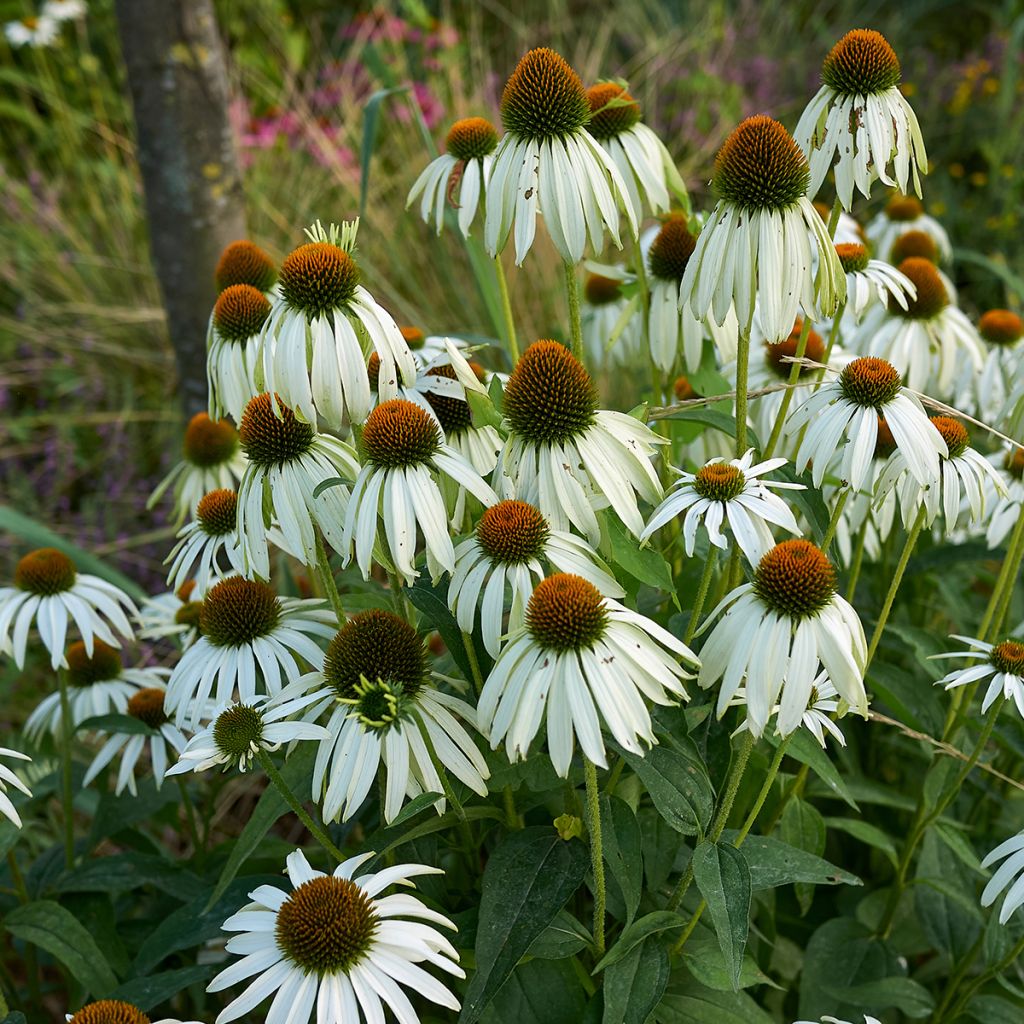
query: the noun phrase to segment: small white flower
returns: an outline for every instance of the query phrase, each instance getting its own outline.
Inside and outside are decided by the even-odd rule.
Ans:
[[[259,288],[244,283],[227,286],[219,295],[211,315],[208,337],[207,372],[209,387],[209,416],[214,417],[229,415],[238,423],[249,400],[260,391],[256,381],[262,375],[259,365],[260,335],[271,310],[270,300]]]
[[[951,258],[952,248],[948,235],[940,222],[925,213],[921,201],[913,196],[894,195],[885,207],[866,225],[865,234],[881,258],[893,263],[893,248],[901,236],[914,232],[922,232],[931,238],[937,247],[939,256],[946,262]]]
[[[822,1024],[855,1024],[855,1022],[842,1021],[835,1017],[825,1015],[821,1019]],[[869,1015],[864,1015],[864,1024],[882,1024],[877,1018]],[[798,1021],[794,1024],[816,1024],[816,1022],[804,1021]]]
[[[31,799],[32,794],[24,782],[6,765],[0,764],[0,814],[7,818],[16,828],[22,828],[22,821],[18,812],[7,793],[8,786],[12,786]],[[27,755],[6,747],[0,747],[0,757],[7,757],[31,763],[31,758]]]
[[[140,639],[157,640],[173,637],[177,639],[182,648],[186,648],[196,641],[199,635],[199,619],[205,590],[198,588],[193,580],[186,580],[177,589],[144,600],[136,616]],[[218,581],[212,576],[207,582],[207,590]]]
[[[236,531],[237,511],[237,494],[234,490],[223,489],[210,492],[197,503],[194,519],[178,531],[177,542],[165,561],[171,563],[167,579],[167,585],[175,591],[191,579],[200,592],[205,592],[213,578],[222,574],[221,555],[225,556],[232,569],[239,573],[243,571],[244,565]]]
[[[859,321],[870,307],[879,304],[895,306],[907,314],[911,302],[917,298],[917,288],[914,282],[899,270],[887,263],[876,259],[869,259],[867,248],[860,242],[853,244],[837,244],[836,249],[847,280],[847,310],[855,321]]]
[[[822,747],[826,748],[826,734],[831,735],[842,747],[846,745],[845,738],[833,718],[841,708],[837,690],[828,679],[827,673],[822,672],[814,679],[808,705],[801,718],[800,725],[808,730]],[[730,701],[730,706],[744,706],[746,702],[746,688],[741,686]],[[745,719],[736,730],[735,735],[745,731],[749,728],[749,720]],[[772,714],[778,714],[781,709],[777,704],[772,710]]]
[[[944,685],[946,690],[991,678],[982,706],[982,713],[986,712],[1000,695],[1013,700],[1019,713],[1024,717],[1024,642],[1009,638],[995,645],[970,637],[954,634],[953,638],[965,642],[970,649],[934,655],[932,659],[958,658],[985,659],[982,663],[954,670],[939,680],[935,685]]]
[[[1024,321],[1014,312],[1004,309],[991,309],[982,314],[977,325],[979,334],[988,347],[982,374],[970,374],[965,365],[958,377],[967,381],[959,399],[963,404],[977,410],[978,417],[987,423],[997,423],[1011,419],[1003,426],[1016,436],[1018,424],[1011,422],[1019,418],[1012,415],[1016,401],[1008,403],[1011,393],[1020,394],[1024,359],[1024,351],[1018,343],[1024,335]]]
[[[461,1006],[455,996],[420,965],[426,962],[455,977],[464,978],[455,948],[432,924],[454,929],[452,922],[408,893],[379,896],[390,885],[413,887],[412,877],[444,873],[439,869],[416,864],[399,864],[374,873],[355,875],[360,866],[375,855],[367,853],[345,860],[330,876],[313,870],[299,850],[286,859],[291,892],[266,884],[249,893],[253,901],[223,923],[224,931],[241,933],[228,940],[227,950],[242,957],[214,978],[207,990],[214,993],[251,978],[250,985],[217,1016],[217,1024],[224,1024],[244,1016],[273,994],[266,1020],[274,1024],[307,1024],[314,1013],[318,1024],[383,1024],[387,1008],[404,1024],[414,1024],[419,1018],[401,987],[406,986],[431,1003],[457,1012]]]
[[[639,755],[656,742],[647,702],[664,705],[688,698],[682,680],[693,676],[680,665],[680,660],[696,666],[699,660],[687,646],[655,622],[600,594],[595,586],[579,576],[563,573],[546,578],[536,587],[527,608],[524,627],[510,637],[487,678],[477,709],[479,725],[495,750],[503,741],[509,761],[524,760],[542,723],[546,720],[547,746],[556,773],[566,778],[577,738],[583,755],[596,766],[607,767],[602,723],[620,746]]]
[[[982,907],[989,907],[1006,889],[1006,893],[999,915],[999,924],[1005,924],[1024,901],[1024,831],[1000,844],[987,855],[980,866],[985,870],[1005,858],[983,890],[981,901]]]
[[[85,0],[46,0],[41,9],[43,16],[51,18],[58,22],[78,19],[87,13],[87,5]]]
[[[44,48],[51,46],[58,38],[60,27],[57,19],[45,14],[41,16],[30,16],[14,21],[7,22],[4,26],[4,34],[11,47],[16,49],[26,46]]]
[[[1018,520],[1024,500],[1024,449],[1016,446],[1006,446],[1003,451],[989,455],[989,461],[1000,475],[1005,489],[1005,495],[1001,497],[996,493],[989,496],[997,502],[991,512],[986,532],[986,540],[990,548],[995,548],[1007,538]]]
[[[581,300],[581,325],[584,351],[590,366],[600,368],[632,366],[641,355],[642,330],[637,297],[627,297],[623,292],[623,285],[634,280],[623,267],[584,263],[587,272],[583,286]]]
[[[12,656],[18,669],[23,668],[30,630],[34,621],[41,641],[51,656],[51,666],[55,669],[65,665],[65,646],[69,624],[76,626],[86,651],[91,656],[95,637],[113,647],[121,646],[113,633],[129,640],[134,634],[127,616],[137,614],[133,602],[123,591],[97,576],[77,572],[73,560],[55,548],[40,548],[23,557],[17,564],[13,587],[0,587],[0,653]]]

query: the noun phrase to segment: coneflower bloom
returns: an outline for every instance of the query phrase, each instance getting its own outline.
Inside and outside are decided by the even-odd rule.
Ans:
[[[986,540],[990,548],[996,547],[1006,539],[1018,520],[1024,500],[1024,449],[1014,445],[989,456],[989,460],[1001,475],[1005,489],[1005,495],[999,498],[989,517],[986,533]]]
[[[552,529],[540,510],[525,501],[505,500],[484,510],[473,535],[455,547],[456,566],[448,590],[448,603],[463,632],[472,634],[479,615],[485,649],[496,658],[501,648],[506,590],[511,590],[512,599],[509,614],[507,632],[514,633],[522,627],[526,608],[534,591],[535,581],[544,579],[546,567],[580,576],[596,587],[605,597],[622,598],[625,592],[595,551],[584,541],[569,533]]]
[[[984,908],[992,905],[1005,890],[1006,895],[999,913],[999,924],[1005,924],[1013,914],[1024,902],[1024,831],[1000,844],[987,855],[982,862],[981,867],[986,870],[999,861],[1003,862],[990,879],[982,893],[981,904]]]
[[[17,828],[22,828],[22,819],[6,791],[10,785],[25,795],[31,798],[31,792],[24,782],[6,765],[0,763],[0,815],[4,816]],[[31,763],[31,758],[27,755],[12,749],[0,746],[0,757],[7,757]]]
[[[113,647],[120,646],[114,634],[130,640],[134,633],[127,616],[137,614],[133,602],[123,591],[97,576],[77,572],[74,562],[62,552],[53,548],[41,548],[27,554],[18,562],[12,587],[0,587],[0,653],[12,656],[18,669],[23,668],[30,629],[34,621],[41,641],[51,656],[51,666],[55,669],[66,664],[64,654],[69,624],[77,628],[87,654],[92,655],[95,638]]]
[[[162,687],[170,671],[159,667],[125,668],[119,651],[97,639],[88,652],[80,640],[68,646],[65,658],[71,726],[72,731],[87,719],[112,713],[125,713],[130,699],[141,690]],[[61,695],[56,691],[43,698],[26,720],[24,730],[29,739],[37,740],[45,731],[58,737],[62,730]]]
[[[790,414],[785,430],[790,436],[808,426],[794,461],[799,473],[812,462],[814,486],[820,486],[833,455],[841,451],[839,475],[855,490],[860,490],[867,475],[876,446],[879,418],[883,416],[898,448],[904,453],[909,471],[920,484],[928,486],[938,482],[940,474],[939,458],[949,454],[943,437],[934,429],[916,395],[902,387],[900,374],[889,362],[873,357],[861,357],[850,362],[834,380],[825,383]]]
[[[348,247],[336,243],[338,232],[312,231],[312,241],[295,249],[281,264],[279,292],[264,327],[261,349],[265,390],[276,393],[308,423],[316,424],[318,415],[332,428],[341,428],[346,417],[353,423],[361,423],[372,408],[367,372],[363,338],[381,359],[379,390],[384,397],[395,395],[400,382],[411,383],[415,377],[414,359],[394,320],[359,283],[360,271],[349,250],[354,241],[354,231],[343,232]]]
[[[171,673],[164,705],[180,726],[187,718],[194,729],[211,697],[218,705],[232,700],[236,693],[240,701],[251,702],[257,695],[276,695],[282,688],[282,679],[290,683],[301,676],[300,660],[318,669],[322,663],[323,651],[314,638],[330,638],[335,614],[320,601],[278,597],[269,585],[235,576],[220,581],[205,595],[200,612],[200,638],[188,648]]]
[[[978,663],[953,670],[936,682],[947,690],[972,683],[988,680],[988,687],[982,703],[982,713],[986,713],[999,696],[1013,701],[1019,714],[1024,718],[1024,641],[1010,637],[995,645],[967,636],[954,634],[952,638],[964,642],[969,649],[930,656],[933,660],[952,658],[983,659]]]
[[[212,578],[224,574],[223,558],[237,574],[243,571],[243,561],[236,531],[237,509],[237,495],[234,490],[220,489],[208,493],[197,504],[194,519],[178,531],[176,544],[164,562],[171,563],[167,581],[169,587],[176,590],[191,579],[202,593],[207,589]]]
[[[150,1022],[150,1018],[144,1013],[132,1004],[118,1000],[105,999],[90,1003],[84,1006],[74,1014],[65,1014],[66,1024],[202,1024],[196,1021],[185,1022],[174,1019],[166,1018]]]
[[[139,638],[150,640],[176,638],[183,648],[187,647],[197,639],[199,634],[199,619],[204,591],[197,588],[194,580],[186,580],[176,589],[144,600],[137,614]],[[217,580],[210,579],[208,586]]]
[[[854,608],[836,592],[836,572],[826,556],[810,541],[800,539],[783,541],[761,558],[752,581],[728,593],[701,629],[718,619],[702,649],[698,684],[705,689],[721,680],[717,713],[721,716],[745,679],[748,728],[759,737],[778,703],[778,730],[785,737],[797,729],[807,708],[820,664],[846,704],[859,714],[866,715],[868,704],[863,681],[867,650],[863,628]]]
[[[7,22],[4,26],[4,35],[11,48],[18,49],[25,46],[43,48],[51,46],[56,40],[59,34],[60,26],[54,18],[46,16],[27,16],[18,20]]]
[[[810,173],[805,156],[780,123],[762,115],[746,119],[730,135],[716,157],[713,185],[719,200],[700,233],[680,286],[680,299],[699,318],[711,317],[722,326],[733,304],[742,330],[749,329],[757,297],[761,328],[769,342],[787,337],[799,312],[815,320],[832,315],[846,296],[845,276],[825,224],[806,195]]]
[[[270,313],[271,303],[263,292],[248,284],[229,285],[219,295],[212,313],[207,355],[207,375],[209,387],[209,416],[214,417],[229,415],[239,422],[247,402],[261,390],[256,383],[263,373],[258,360],[263,326]]]
[[[507,642],[487,678],[478,706],[478,724],[495,749],[504,742],[509,761],[524,760],[542,723],[546,720],[547,747],[557,774],[567,777],[576,739],[584,755],[593,765],[607,766],[602,724],[622,748],[640,754],[656,742],[647,702],[664,705],[688,698],[682,680],[693,676],[680,665],[682,660],[694,667],[700,662],[687,646],[655,622],[602,595],[592,583],[575,574],[561,573],[546,578],[536,587],[527,607],[524,626]]]
[[[184,434],[182,458],[158,485],[147,502],[147,508],[153,508],[168,489],[173,488],[173,516],[175,524],[179,526],[193,514],[200,499],[211,490],[235,488],[245,469],[245,458],[240,449],[238,433],[228,419],[213,420],[207,413],[197,413],[190,421]]]
[[[892,250],[900,237],[911,232],[922,232],[935,241],[941,260],[950,260],[952,253],[952,247],[947,232],[939,221],[924,212],[923,204],[917,197],[895,194],[887,204],[866,226],[865,232],[875,251],[890,262],[895,262]]]
[[[811,175],[809,193],[816,196],[830,168],[834,165],[837,196],[845,210],[852,209],[854,186],[868,199],[875,179],[906,192],[911,178],[915,192],[920,195],[920,175],[929,169],[924,143],[915,113],[899,88],[901,69],[897,56],[886,39],[874,30],[855,30],[846,34],[832,49],[822,65],[822,85],[803,112],[794,137],[809,160]]]
[[[588,364],[593,367],[620,366],[631,366],[641,352],[640,344],[642,335],[638,300],[624,295],[623,287],[630,277],[622,268],[602,266],[599,271],[588,271],[583,283],[581,298],[581,321],[583,344]]]
[[[117,755],[122,754],[115,784],[115,795],[119,795],[126,787],[132,795],[137,795],[135,769],[147,745],[149,746],[149,760],[157,789],[161,788],[168,764],[168,754],[178,755],[186,747],[186,739],[179,729],[169,721],[164,708],[165,690],[161,687],[151,687],[138,690],[128,699],[124,713],[146,727],[147,732],[113,732],[95,757],[86,772],[81,785],[88,786]]]
[[[640,106],[623,85],[613,82],[600,82],[586,91],[591,116],[586,127],[592,137],[596,139],[618,169],[634,210],[639,216],[645,205],[654,213],[667,212],[673,196],[684,199],[687,191],[672,157],[656,133],[642,122]]]
[[[973,373],[979,373],[983,367],[984,353],[980,337],[964,313],[950,302],[948,293],[935,265],[925,259],[909,258],[900,263],[898,270],[914,284],[915,294],[897,300],[891,294],[886,304],[875,307],[864,318],[859,328],[849,339],[849,347],[888,360],[904,375],[910,388],[944,396],[950,395],[961,358],[966,359]]]
[[[597,410],[595,388],[588,373],[568,349],[554,341],[542,340],[530,345],[516,365],[504,390],[503,411],[511,432],[502,451],[496,472],[503,496],[520,498],[538,506],[556,530],[567,531],[570,523],[596,543],[601,535],[594,508],[609,504],[628,529],[638,537],[644,526],[637,502],[637,495],[655,505],[662,497],[662,487],[650,460],[656,445],[666,442],[640,421],[620,412]]]
[[[605,228],[619,248],[619,204],[625,209],[632,236],[636,237],[638,216],[617,166],[585,128],[591,114],[586,92],[579,77],[558,53],[546,48],[536,48],[525,54],[505,86],[501,101],[501,115],[505,133],[497,148],[487,188],[484,243],[492,257],[504,248],[514,224],[516,263],[521,265],[534,240],[538,213],[541,217],[562,260],[575,264],[582,258],[588,238],[595,253],[602,250]]]
[[[41,12],[43,16],[51,18],[58,22],[75,20],[85,15],[87,10],[86,0],[46,0],[41,7]]]
[[[857,1024],[857,1022],[844,1021],[830,1015],[826,1015],[821,1018],[821,1024]],[[865,1014],[863,1020],[863,1024],[883,1024],[878,1019],[870,1015]],[[818,1022],[804,1021],[798,1021],[794,1024],[818,1024]]]
[[[687,556],[693,556],[698,527],[702,526],[711,544],[725,550],[729,545],[721,527],[727,525],[750,563],[755,566],[775,544],[771,524],[798,536],[801,531],[789,506],[770,489],[804,489],[801,484],[761,479],[764,475],[786,464],[786,458],[774,458],[754,465],[752,448],[741,457],[730,461],[712,459],[695,474],[676,469],[680,479],[651,517],[641,536],[642,542],[677,516],[683,516],[682,530]]]
[[[1024,322],[1018,314],[1006,309],[991,309],[982,314],[977,325],[978,332],[988,348],[983,369],[980,375],[972,375],[974,401],[980,417],[987,423],[997,422],[1002,419],[1010,391],[1009,384],[1016,381],[1021,363],[1021,348],[1018,343],[1024,335]]]
[[[991,488],[1002,497],[1008,493],[1005,484],[991,463],[971,447],[968,432],[961,422],[946,416],[932,416],[930,421],[946,443],[948,455],[940,457],[940,479],[929,486],[922,486],[908,470],[905,454],[899,448],[892,453],[877,479],[875,487],[875,502],[880,505],[891,491],[898,495],[901,517],[908,530],[915,520],[921,507],[925,509],[924,525],[931,526],[942,511],[947,537],[952,534],[967,510],[966,518],[973,526],[984,522],[987,489]]]
[[[345,543],[342,529],[348,496],[347,488],[339,483],[315,494],[316,487],[326,480],[354,479],[360,468],[352,448],[331,435],[318,433],[312,424],[300,421],[292,410],[275,397],[265,393],[250,400],[241,421],[239,433],[248,463],[237,494],[237,527],[245,575],[269,578],[268,515],[271,509],[289,552],[309,567],[317,563],[316,529],[320,530],[332,547],[341,551]]]
[[[215,977],[207,989],[214,993],[252,978],[247,988],[218,1015],[216,1024],[226,1024],[243,1016],[273,995],[266,1019],[273,1024],[306,1024],[315,1013],[316,1024],[383,1024],[387,1008],[404,1024],[416,1024],[418,1017],[401,986],[410,987],[421,999],[457,1012],[460,1004],[453,994],[420,965],[426,962],[455,977],[464,978],[456,949],[432,924],[454,929],[453,923],[407,892],[385,896],[379,895],[392,884],[414,889],[413,877],[443,873],[440,869],[417,864],[398,864],[375,873],[354,874],[374,854],[365,853],[344,861],[330,876],[313,870],[299,850],[286,859],[290,892],[266,884],[249,893],[253,901],[223,923],[224,931],[240,933],[227,941],[227,951],[242,957]]]
[[[835,720],[840,709],[837,690],[828,679],[827,673],[822,672],[814,679],[808,705],[801,718],[800,725],[811,733],[824,750],[829,735],[841,745],[845,747],[846,741]],[[743,707],[746,703],[746,688],[740,686],[729,705]],[[733,734],[738,734],[748,730],[749,722],[745,719]],[[771,713],[778,714],[781,709],[777,704]]]
[[[476,713],[468,703],[436,688],[429,679],[426,650],[415,629],[390,611],[372,610],[351,616],[329,645],[321,671],[305,676],[294,689],[313,686],[315,702],[304,717],[313,721],[329,710],[326,736],[320,743],[312,777],[312,797],[321,804],[324,820],[347,820],[361,807],[383,765],[386,772],[382,812],[387,823],[393,820],[406,800],[427,792],[443,792],[439,771],[449,773],[482,797],[486,795],[489,772],[485,760],[460,719],[476,729]],[[446,802],[440,799],[435,808],[442,814]]]
[[[248,240],[238,240],[228,244],[222,252],[215,269],[215,281],[218,294],[235,285],[248,285],[265,294],[271,293],[278,279],[278,272],[273,260],[262,248]]]
[[[454,549],[447,525],[447,514],[438,478],[446,476],[487,505],[497,502],[497,495],[470,464],[447,444],[436,420],[415,403],[402,399],[391,399],[373,410],[365,423],[361,443],[364,462],[355,481],[344,518],[344,530],[339,548],[348,563],[354,546],[357,563],[367,579],[382,517],[388,551],[394,568],[410,585],[418,574],[414,564],[418,526],[423,534],[428,568],[432,578],[454,570]]]
[[[481,117],[469,117],[455,122],[449,130],[445,141],[446,152],[431,161],[419,176],[410,191],[406,203],[406,209],[421,195],[420,216],[429,225],[433,219],[439,236],[443,228],[446,206],[450,203],[456,208],[458,226],[464,237],[468,237],[486,186],[498,141],[496,129],[489,121]]]
[[[880,260],[870,259],[866,246],[859,244],[837,244],[836,249],[847,280],[847,309],[856,320],[860,320],[869,307],[877,303],[893,304],[904,311],[909,311],[909,301],[916,300],[917,290],[913,281],[902,272],[889,264]]]

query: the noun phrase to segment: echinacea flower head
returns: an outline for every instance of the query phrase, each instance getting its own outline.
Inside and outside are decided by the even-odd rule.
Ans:
[[[238,1020],[273,994],[266,1020],[305,1024],[314,1016],[318,1024],[381,1024],[388,1008],[397,1020],[414,1024],[419,1019],[401,986],[408,986],[424,1000],[457,1012],[460,1003],[446,987],[420,965],[425,962],[455,977],[464,978],[455,948],[433,925],[454,929],[453,923],[407,892],[381,896],[390,885],[414,888],[413,877],[444,872],[421,864],[398,864],[375,873],[356,874],[360,866],[375,855],[368,853],[347,859],[330,876],[312,869],[300,850],[287,857],[288,891],[266,884],[249,893],[253,901],[223,923],[224,931],[238,933],[227,942],[227,951],[241,957],[213,979],[207,990],[214,993],[252,978],[247,988],[218,1015],[217,1024]]]
[[[752,581],[729,592],[702,628],[717,620],[701,651],[700,687],[706,688],[721,680],[717,714],[722,715],[745,679],[747,724],[754,736],[761,735],[775,706],[779,705],[777,727],[783,737],[798,728],[807,709],[820,664],[847,705],[860,714],[866,714],[868,704],[863,679],[867,648],[863,628],[854,608],[836,592],[836,571],[824,553],[810,541],[795,539],[779,543],[760,560]]]
[[[981,901],[983,907],[991,906],[1005,890],[1006,894],[999,915],[999,924],[1005,924],[1019,907],[1024,903],[1024,831],[996,846],[982,861],[981,867],[986,870],[1001,860],[1004,861],[995,872],[983,891]]]
[[[219,258],[215,271],[215,281],[218,292],[222,292],[230,287],[238,285],[248,285],[263,293],[269,293],[278,280],[278,271],[272,258],[259,246],[249,240],[237,240],[226,246]]]
[[[954,670],[937,681],[936,685],[942,685],[948,690],[971,683],[990,680],[982,705],[982,713],[986,712],[1001,694],[1008,700],[1012,699],[1020,715],[1024,718],[1024,640],[1008,638],[995,645],[978,639],[954,634],[953,638],[967,643],[968,649],[935,655],[932,659],[960,658],[983,659],[978,663]]]
[[[423,535],[429,572],[435,580],[442,571],[454,571],[454,549],[447,526],[447,516],[439,478],[445,476],[487,505],[497,502],[497,496],[470,463],[447,443],[437,421],[419,405],[404,399],[392,399],[375,408],[366,420],[361,441],[363,464],[355,481],[344,519],[344,528],[340,549],[348,562],[354,544],[356,560],[364,576],[368,577],[374,545],[382,517],[389,556],[396,570],[410,585],[418,574],[414,564],[418,526]]]
[[[696,316],[723,325],[733,305],[742,330],[749,330],[757,297],[759,322],[766,339],[773,342],[787,336],[799,312],[814,319],[832,315],[846,296],[846,279],[825,224],[806,195],[810,176],[806,158],[783,126],[768,116],[747,117],[729,136],[716,157],[713,185],[719,201],[703,227],[680,286],[680,304],[688,304]]]
[[[920,196],[920,174],[927,173],[928,165],[924,142],[916,116],[898,86],[902,75],[899,60],[887,40],[877,31],[858,29],[848,33],[831,49],[822,66],[822,85],[803,112],[794,136],[809,160],[811,173],[809,194],[816,195],[830,168],[834,167],[837,194],[844,210],[852,209],[854,187],[867,199],[876,180],[905,191],[912,179],[914,191]]]
[[[462,393],[457,397],[436,387],[424,392],[424,397],[440,426],[447,444],[467,461],[482,477],[487,475],[494,469],[503,441],[496,429],[488,424],[474,425],[471,409],[458,378],[456,369],[450,362],[431,367],[426,372],[426,376],[436,382],[447,380],[453,382]],[[480,383],[486,378],[486,372],[480,364],[467,362],[466,367]]]
[[[637,298],[627,296],[623,289],[630,275],[622,268],[601,266],[601,271],[586,272],[581,292],[581,322],[583,345],[588,365],[593,367],[630,366],[641,354],[642,326]]]
[[[597,544],[601,533],[594,510],[609,504],[633,535],[641,534],[644,521],[637,504],[638,495],[653,504],[662,499],[662,487],[650,460],[657,445],[665,442],[642,422],[622,413],[597,409],[596,391],[590,376],[570,351],[555,341],[541,340],[530,345],[514,368],[504,391],[503,412],[511,431],[495,470],[505,495],[536,504],[557,530],[567,531],[570,523]]]
[[[450,202],[457,212],[457,223],[463,236],[468,237],[489,177],[498,138],[494,126],[483,117],[470,117],[456,121],[450,128],[446,138],[446,151],[428,164],[411,188],[406,203],[406,209],[420,196],[420,217],[429,225],[433,219],[438,235],[443,229],[446,207]]]
[[[196,507],[195,518],[177,533],[177,542],[164,563],[172,563],[166,583],[175,591],[191,579],[201,592],[205,592],[212,578],[223,573],[220,563],[222,552],[236,573],[243,571],[243,561],[236,531],[237,519],[237,493],[230,489],[217,489],[203,496]]]
[[[316,668],[322,664],[323,651],[314,638],[332,637],[334,614],[321,601],[278,597],[272,588],[263,582],[232,576],[220,581],[205,595],[200,612],[200,637],[185,653],[171,673],[165,705],[179,727],[187,718],[194,729],[211,697],[219,704],[233,700],[237,689],[238,700],[250,703],[256,696],[277,694],[282,688],[282,678],[290,683],[301,675],[300,660]]]
[[[830,1015],[826,1015],[821,1018],[821,1024],[857,1024],[857,1022],[844,1021]],[[882,1024],[877,1018],[869,1015],[864,1015],[863,1024]],[[794,1024],[818,1024],[818,1022],[804,1021],[798,1021]]]
[[[827,737],[831,736],[841,747],[846,745],[845,738],[835,720],[840,710],[840,703],[837,690],[829,680],[826,672],[821,672],[814,680],[806,709],[801,717],[800,726],[808,730],[822,748],[826,749]],[[731,706],[743,707],[746,703],[746,688],[741,686],[736,692],[730,702]],[[750,723],[746,718],[736,730],[734,735],[747,731]],[[773,709],[772,714],[778,714],[781,709],[777,704]]]
[[[25,46],[43,48],[49,47],[57,40],[60,29],[58,19],[45,15],[39,16],[29,16],[13,21],[7,22],[4,26],[4,33],[7,41],[12,48],[18,49]]]
[[[301,421],[278,397],[264,392],[248,401],[238,432],[248,462],[237,493],[237,530],[244,573],[266,579],[270,572],[268,535],[271,510],[288,551],[308,567],[317,564],[317,529],[334,549],[342,550],[344,543],[342,528],[348,500],[348,489],[340,483],[315,493],[317,486],[326,480],[355,479],[360,467],[352,449],[334,436],[318,432],[312,424]]]
[[[75,1013],[65,1015],[66,1024],[201,1024],[195,1021],[184,1022],[167,1018],[151,1021],[149,1016],[144,1013],[132,1004],[120,1000],[104,999],[85,1005]]]
[[[157,640],[174,637],[184,649],[198,638],[203,589],[197,588],[195,580],[187,579],[174,590],[144,600],[137,614],[138,631],[140,639]],[[217,580],[209,580],[208,585]]]
[[[548,750],[557,774],[567,777],[576,739],[589,762],[606,767],[603,726],[620,746],[639,755],[655,742],[648,703],[667,705],[687,697],[682,680],[693,677],[680,664],[698,665],[698,659],[687,646],[658,624],[606,597],[590,582],[572,573],[558,573],[538,583],[527,606],[524,625],[503,648],[484,685],[477,712],[479,725],[495,750],[503,741],[509,761],[524,759],[545,718]]]
[[[937,247],[940,259],[947,262],[953,253],[948,234],[940,222],[926,213],[920,198],[898,194],[891,197],[884,208],[867,224],[865,232],[875,251],[890,262],[895,263],[893,251],[900,237],[912,232],[922,232],[931,238]],[[930,258],[928,252],[919,252],[907,254]],[[913,244],[920,250],[920,240]]]
[[[1007,309],[988,309],[980,318],[978,322],[978,331],[985,342],[992,346],[1003,348],[1015,346],[1018,341],[1024,336],[1024,320],[1016,313]]]
[[[228,285],[219,295],[212,313],[207,355],[207,374],[209,386],[209,416],[214,417],[229,415],[239,422],[247,402],[260,390],[256,383],[261,330],[271,311],[270,302],[264,293],[251,284]]]
[[[28,787],[15,773],[11,768],[4,764],[0,764],[0,815],[7,818],[17,829],[22,827],[21,817],[7,793],[9,785],[31,798],[32,794]],[[32,762],[29,756],[15,750],[0,746],[0,758],[4,757],[11,758],[25,762]]]
[[[562,259],[575,264],[582,258],[588,238],[595,253],[602,249],[605,229],[619,248],[619,205],[625,210],[633,238],[637,232],[637,214],[622,176],[612,159],[587,130],[591,110],[582,80],[560,55],[549,48],[536,48],[526,53],[507,82],[501,100],[501,115],[505,133],[497,148],[487,188],[484,243],[492,257],[504,248],[514,224],[516,263],[521,264],[534,241],[537,216],[541,216]]]
[[[485,509],[473,534],[456,548],[456,566],[448,591],[448,603],[462,630],[471,635],[479,616],[485,648],[492,657],[498,657],[504,634],[517,632],[523,624],[525,611],[535,587],[534,580],[544,579],[546,566],[553,566],[557,571],[574,573],[590,582],[605,596],[619,599],[625,595],[623,589],[597,554],[585,541],[567,532],[554,530],[537,507],[523,501],[507,499]],[[506,588],[512,595],[507,631],[502,626]]]
[[[677,470],[681,479],[652,515],[640,538],[643,542],[675,517],[683,516],[682,530],[687,556],[693,555],[698,527],[702,526],[711,544],[725,550],[729,543],[721,528],[727,525],[750,563],[755,566],[775,544],[771,529],[772,524],[798,536],[801,532],[791,510],[771,488],[803,489],[803,485],[762,479],[764,475],[786,464],[786,458],[775,458],[754,464],[752,448],[740,458],[730,460],[712,459],[694,474]]]
[[[940,253],[938,245],[934,238],[926,232],[919,230],[905,232],[897,236],[886,257],[890,264],[897,266],[905,260],[911,258],[924,259],[936,265],[940,262]]]
[[[948,455],[948,449],[941,435],[934,429],[916,396],[902,386],[900,374],[891,363],[875,357],[862,357],[849,362],[836,379],[825,384],[790,413],[785,430],[791,436],[809,424],[794,460],[798,473],[812,463],[814,484],[819,487],[836,452],[841,453],[839,475],[855,490],[861,490],[875,452],[880,416],[884,418],[899,450],[903,452],[909,472],[924,487],[938,482],[940,475],[939,457]]]
[[[881,303],[906,311],[917,296],[916,285],[906,274],[886,262],[870,259],[865,244],[837,244],[836,249],[847,280],[847,308],[858,321],[871,305]]]
[[[12,656],[18,668],[23,668],[30,631],[34,621],[40,639],[51,656],[51,666],[55,669],[65,665],[65,646],[69,624],[77,628],[86,653],[92,656],[95,640],[101,640],[112,647],[120,646],[114,634],[129,640],[134,634],[127,615],[135,615],[136,609],[131,599],[119,588],[96,576],[78,572],[73,561],[65,553],[53,548],[40,548],[24,556],[17,564],[12,587],[0,587],[0,653]]]

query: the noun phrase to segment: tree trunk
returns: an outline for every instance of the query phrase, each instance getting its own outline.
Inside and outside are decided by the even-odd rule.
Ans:
[[[205,338],[209,315],[216,297],[214,270],[221,251],[230,241],[246,237],[244,197],[228,114],[229,89],[223,53],[211,0],[116,0],[116,11],[135,116],[138,158],[143,178],[152,258],[160,284],[170,337],[178,365],[180,397],[188,415],[206,408]]]

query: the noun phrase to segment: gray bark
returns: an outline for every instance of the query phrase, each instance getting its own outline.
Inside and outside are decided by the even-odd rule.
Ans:
[[[138,160],[142,172],[152,258],[162,293],[170,339],[176,354],[181,402],[188,414],[206,409],[205,338],[208,318],[216,297],[213,269],[224,246],[247,235],[243,191],[228,115],[229,89],[223,52],[211,0],[116,0],[116,11],[135,116]]]

